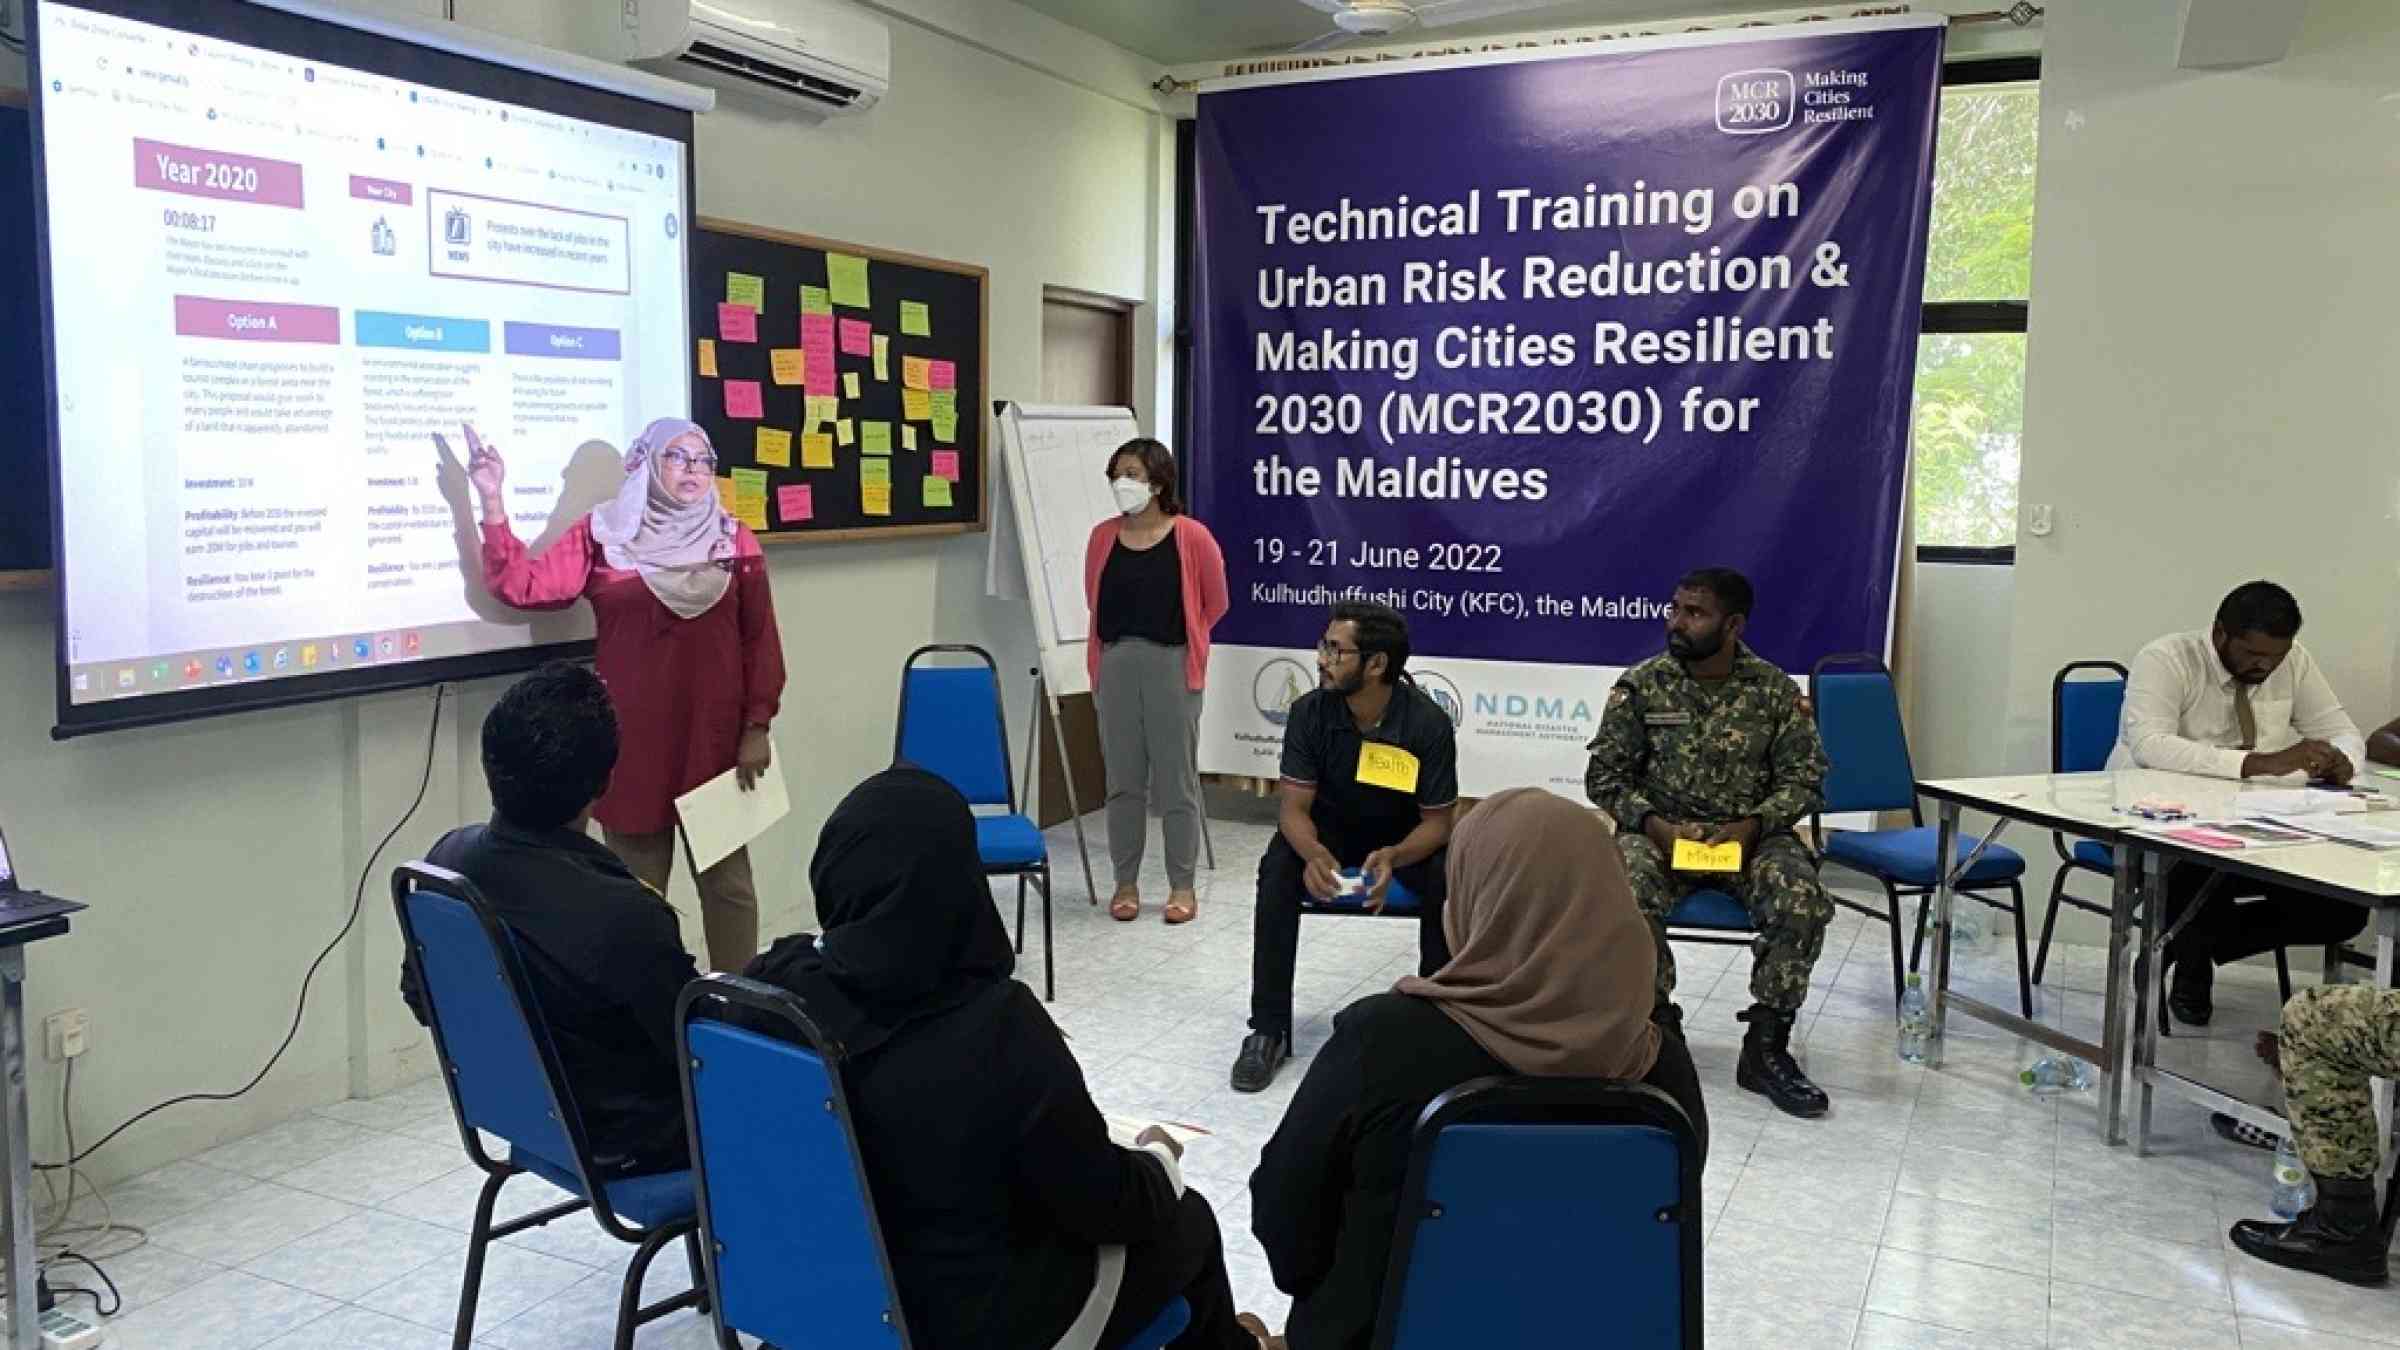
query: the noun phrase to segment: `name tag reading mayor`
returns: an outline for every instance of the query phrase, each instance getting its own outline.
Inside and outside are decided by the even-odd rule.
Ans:
[[[1671,865],[1673,870],[1684,872],[1733,873],[1741,870],[1741,844],[1731,840],[1713,846],[1689,839],[1678,839],[1675,843]]]
[[[1406,750],[1393,745],[1369,741],[1361,745],[1356,778],[1361,785],[1380,787],[1403,793],[1413,793],[1417,787],[1420,769],[1419,759]]]

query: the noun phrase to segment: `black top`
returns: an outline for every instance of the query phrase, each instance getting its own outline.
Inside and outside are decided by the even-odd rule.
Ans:
[[[1454,725],[1436,703],[1413,684],[1404,681],[1395,687],[1383,716],[1374,728],[1362,734],[1343,696],[1330,688],[1313,691],[1292,704],[1286,726],[1279,774],[1284,780],[1316,789],[1311,814],[1320,827],[1336,830],[1348,848],[1370,850],[1395,845],[1416,827],[1423,812],[1453,805],[1458,797]],[[1414,792],[1358,782],[1360,750],[1367,740],[1399,748],[1417,761]]]
[[[680,990],[698,974],[683,946],[674,910],[605,846],[571,830],[526,830],[497,820],[452,831],[433,847],[427,861],[467,877],[515,939],[528,979],[582,1117],[594,1162],[604,1171],[618,1175],[688,1167],[673,1011]],[[427,1014],[413,959],[403,958],[402,995],[422,1024]]]
[[[1120,535],[1104,564],[1098,590],[1095,627],[1103,646],[1125,638],[1138,638],[1169,647],[1187,645],[1179,548],[1176,532],[1171,526],[1165,537],[1150,548],[1138,550],[1128,547]]]
[[[1334,1034],[1315,1057],[1251,1179],[1253,1227],[1278,1287],[1294,1297],[1285,1332],[1291,1350],[1367,1350],[1382,1302],[1390,1252],[1417,1119],[1434,1097],[1469,1080],[1512,1073],[1434,1003],[1394,991],[1361,999],[1336,1015]],[[1670,1093],[1693,1119],[1705,1153],[1706,1118],[1697,1080],[1681,1040],[1668,1035],[1648,1081]]]

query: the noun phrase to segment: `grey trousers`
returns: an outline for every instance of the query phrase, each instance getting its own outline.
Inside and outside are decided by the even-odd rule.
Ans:
[[[758,952],[758,901],[747,848],[735,852],[696,876],[708,969],[738,974]],[[682,854],[674,828],[653,834],[627,834],[602,826],[605,842],[638,878],[665,897]]]
[[[1107,826],[1116,885],[1127,886],[1138,880],[1146,839],[1146,814],[1154,802],[1162,823],[1169,886],[1178,890],[1194,886],[1200,841],[1196,738],[1203,694],[1186,688],[1186,650],[1128,637],[1103,649],[1094,695],[1107,780]]]

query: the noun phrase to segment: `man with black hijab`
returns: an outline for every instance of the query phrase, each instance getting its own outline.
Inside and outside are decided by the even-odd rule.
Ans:
[[[873,776],[841,802],[823,828],[810,874],[824,933],[783,938],[754,962],[747,974],[790,991],[845,1055],[843,1078],[869,1185],[913,1343],[925,1350],[995,1346],[1039,1350],[1088,1350],[1120,1344],[1180,1295],[1193,1311],[1178,1350],[1256,1350],[1257,1341],[1237,1323],[1216,1220],[1205,1200],[1181,1184],[1175,1144],[1154,1127],[1131,1149],[1116,1147],[1064,1040],[1031,990],[1012,979],[1013,955],[980,868],[969,804],[940,777],[906,765]]]

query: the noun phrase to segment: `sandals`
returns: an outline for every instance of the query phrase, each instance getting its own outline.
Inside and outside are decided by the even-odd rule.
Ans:
[[[1138,918],[1140,910],[1140,899],[1137,891],[1129,888],[1120,890],[1109,903],[1108,910],[1111,918],[1119,922],[1131,922]]]
[[[1163,913],[1165,923],[1171,926],[1187,923],[1197,916],[1197,894],[1187,891],[1179,891],[1171,894]]]

